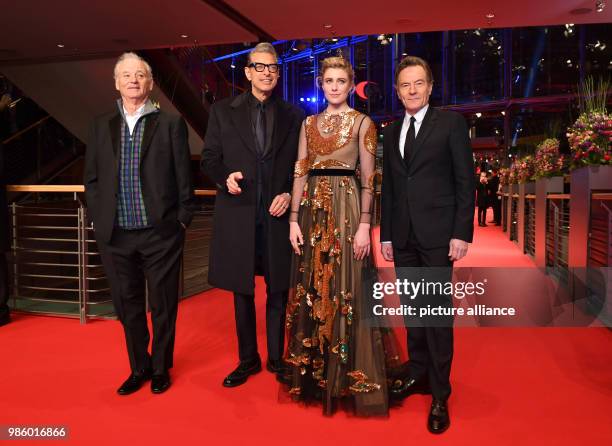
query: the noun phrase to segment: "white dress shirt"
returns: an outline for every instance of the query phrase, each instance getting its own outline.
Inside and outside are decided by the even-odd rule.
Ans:
[[[406,137],[410,124],[410,120],[412,116],[416,117],[415,118],[415,139],[417,136],[424,118],[430,104],[427,104],[414,115],[411,115],[406,111],[401,130],[400,135],[399,143],[399,147],[400,153],[403,159],[405,142]]]
[[[146,103],[145,101],[131,116],[123,106],[123,108],[125,119],[129,129],[130,135],[132,135],[136,124],[141,116],[144,114],[144,110]]]

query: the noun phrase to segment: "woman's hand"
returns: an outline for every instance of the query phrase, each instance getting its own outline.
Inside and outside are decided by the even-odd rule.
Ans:
[[[292,248],[297,255],[301,255],[301,247],[303,244],[303,236],[299,224],[296,222],[290,222],[290,234],[289,238],[291,243]]]
[[[362,260],[369,255],[370,251],[370,225],[366,223],[360,223],[359,228],[356,233],[354,237],[353,242],[354,258],[357,260]]]

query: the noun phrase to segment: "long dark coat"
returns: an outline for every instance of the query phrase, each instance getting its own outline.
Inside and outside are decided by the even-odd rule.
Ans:
[[[202,157],[202,169],[218,186],[214,214],[208,280],[211,285],[238,293],[249,294],[254,293],[255,259],[255,234],[257,199],[256,195],[257,155],[250,117],[247,92],[236,97],[222,100],[212,105]],[[269,255],[270,292],[278,292],[288,289],[291,263],[291,249],[289,241],[288,210],[282,217],[271,217],[267,211],[274,197],[282,193],[291,193],[300,130],[303,114],[298,108],[277,98],[274,128],[271,147],[272,165],[270,178],[266,178],[263,199],[267,217],[267,247]],[[226,180],[229,174],[237,171],[242,171],[244,178],[241,182],[242,194],[232,195],[227,191]]]

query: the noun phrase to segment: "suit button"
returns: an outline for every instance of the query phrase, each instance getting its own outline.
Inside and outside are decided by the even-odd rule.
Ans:
[[[413,177],[409,176],[407,178],[408,181],[412,180],[412,178]]]

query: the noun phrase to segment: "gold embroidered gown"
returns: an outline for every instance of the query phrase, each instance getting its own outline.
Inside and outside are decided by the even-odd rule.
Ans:
[[[365,319],[371,317],[370,288],[366,284],[374,272],[372,254],[360,261],[354,259],[353,238],[361,222],[370,223],[373,200],[373,185],[377,139],[376,127],[368,117],[353,109],[338,115],[315,115],[307,117],[303,123],[295,172],[290,221],[298,221],[304,238],[301,256],[294,255],[286,319],[288,334],[288,348],[284,359],[290,366],[289,391],[293,399],[306,401],[321,400],[325,414],[332,414],[338,405],[349,406],[360,416],[386,415],[388,410],[387,367],[397,365],[398,357],[387,331],[373,327]]]

